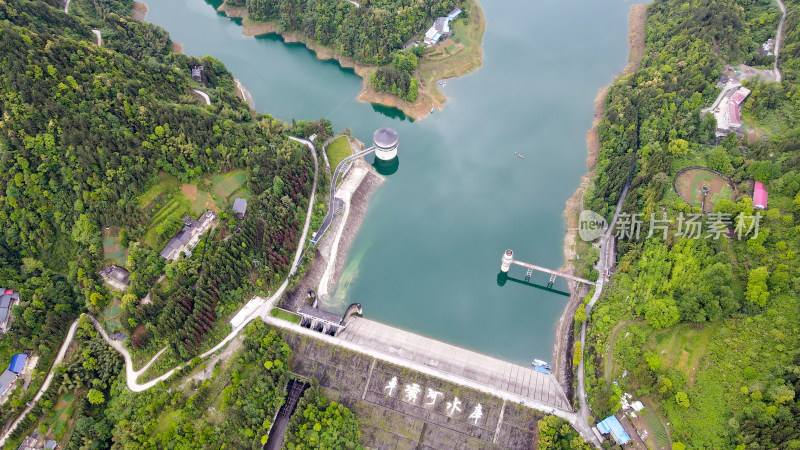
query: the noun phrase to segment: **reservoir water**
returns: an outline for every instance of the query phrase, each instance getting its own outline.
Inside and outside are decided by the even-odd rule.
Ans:
[[[354,136],[369,144],[374,129],[391,125],[400,136],[399,168],[375,194],[355,243],[350,250],[342,279],[333,298],[345,298],[329,308],[342,311],[345,303],[361,302],[366,317],[518,363],[551,358],[555,323],[569,297],[512,281],[498,285],[501,252],[512,248],[517,259],[556,269],[563,264],[564,206],[585,172],[585,136],[593,118],[593,102],[598,90],[609,82],[626,64],[629,2],[621,0],[485,0],[482,4],[488,24],[484,40],[483,68],[461,78],[448,80],[443,91],[450,101],[423,121],[409,122],[397,111],[356,101],[362,80],[350,70],[342,69],[333,61],[320,61],[301,44],[284,44],[280,36],[242,37],[240,24],[215,12],[219,3],[202,0],[148,0],[147,21],[163,26],[188,55],[211,55],[221,60],[251,93],[259,110],[285,120],[329,118],[337,131],[349,126]],[[549,277],[534,273],[532,283],[546,286]],[[524,280],[525,270],[513,267],[511,277]],[[554,287],[566,291],[566,284],[560,279]]]

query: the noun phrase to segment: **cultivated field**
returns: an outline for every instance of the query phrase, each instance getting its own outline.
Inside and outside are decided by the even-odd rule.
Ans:
[[[234,195],[249,198],[245,185],[247,179],[244,171],[234,171],[228,173],[213,175],[203,179],[198,183],[183,183],[172,175],[163,173],[159,175],[158,181],[139,197],[138,202],[139,209],[145,211],[150,219],[143,241],[149,248],[158,249],[180,228],[182,216],[189,215],[196,218],[206,210],[211,210],[217,212],[225,207]]]
[[[122,249],[119,244],[120,242],[120,233],[121,229],[117,227],[104,227],[102,231],[104,259],[112,261],[116,265],[124,267],[127,260],[128,253],[126,249]]]

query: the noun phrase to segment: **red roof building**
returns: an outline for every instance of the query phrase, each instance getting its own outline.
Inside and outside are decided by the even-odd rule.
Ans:
[[[754,187],[753,200],[754,208],[762,210],[766,209],[768,201],[768,193],[764,186],[761,182],[755,181]]]
[[[738,104],[732,101],[728,103],[728,111],[729,121],[731,128],[738,129],[742,126],[740,115],[740,110]]]

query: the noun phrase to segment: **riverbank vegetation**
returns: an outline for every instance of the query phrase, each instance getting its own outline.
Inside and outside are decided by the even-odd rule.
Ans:
[[[304,43],[321,58],[335,58],[344,67],[352,67],[365,81],[359,100],[396,107],[412,118],[421,119],[434,107],[440,107],[446,98],[436,89],[436,82],[442,78],[457,77],[480,67],[482,56],[481,48],[485,22],[481,8],[475,0],[419,1],[389,0],[362,2],[339,0],[332,3],[307,0],[227,0],[220,9],[230,17],[242,17],[246,35],[278,33],[288,41]],[[429,48],[423,44],[423,36],[436,17],[445,16],[456,7],[463,9],[461,15],[451,23],[452,36]]]
[[[717,139],[713,116],[700,113],[719,94],[716,85],[725,64],[753,63],[758,45],[774,35],[780,15],[773,3],[750,0],[702,1],[692,7],[673,0],[658,0],[648,6],[645,52],[639,70],[616,81],[609,89],[599,127],[600,148],[594,181],[583,198],[586,205],[609,219],[631,172],[631,188],[624,202],[622,219],[631,233],[631,215],[641,213],[641,234],[619,238],[617,272],[591,313],[585,352],[588,396],[597,421],[618,410],[623,391],[652,405],[675,448],[744,448],[754,443],[789,448],[800,443],[800,387],[796,379],[800,333],[797,312],[800,307],[800,274],[798,264],[800,221],[800,101],[800,36],[797,32],[800,2],[789,1],[780,65],[785,80],[781,83],[745,82],[754,91],[742,106],[747,115],[773,125],[764,139],[742,141],[734,134]],[[687,231],[685,220],[700,209],[686,204],[673,190],[673,178],[683,167],[704,166],[719,171],[738,188],[739,197],[715,201],[713,213],[703,216],[701,234],[695,239]],[[770,195],[766,211],[755,211],[752,198],[754,180],[764,183]],[[760,213],[757,233],[743,222]],[[663,228],[650,235],[651,213]]]

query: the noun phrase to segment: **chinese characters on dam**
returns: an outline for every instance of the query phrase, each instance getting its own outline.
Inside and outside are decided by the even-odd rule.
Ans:
[[[451,399],[446,398],[444,393],[429,387],[423,388],[419,383],[400,384],[397,376],[393,376],[386,384],[384,388],[384,394],[388,397],[397,397],[410,404],[427,408],[434,409],[439,405],[443,405],[445,414],[449,417],[453,418],[461,417],[467,414],[467,411],[471,411],[467,417],[466,421],[472,421],[474,425],[477,425],[479,420],[483,417],[483,407],[480,402],[473,405],[469,405],[469,407],[456,396]]]

